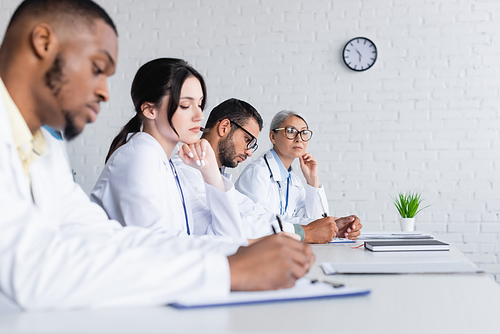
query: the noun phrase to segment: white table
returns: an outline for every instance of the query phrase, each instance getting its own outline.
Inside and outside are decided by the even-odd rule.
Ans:
[[[352,244],[313,245],[317,261],[307,276],[341,281],[352,286],[372,288],[371,294],[366,296],[308,301],[188,310],[177,310],[169,307],[155,308],[69,311],[65,312],[13,312],[0,315],[0,333],[214,333],[431,333],[500,333],[500,287],[488,274],[466,275],[339,275],[325,277],[319,266],[320,262],[387,261],[440,261],[452,259],[470,262],[455,247],[449,252],[373,253],[362,249],[351,249]]]

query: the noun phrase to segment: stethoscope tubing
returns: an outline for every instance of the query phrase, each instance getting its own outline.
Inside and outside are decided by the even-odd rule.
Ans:
[[[285,200],[285,206],[283,209],[283,199],[282,201],[283,196],[282,189],[280,181],[276,181],[273,174],[266,156],[264,154],[264,159],[270,173],[270,178],[278,185],[278,189],[280,200],[280,214],[283,215],[286,213],[288,207],[289,189],[289,182],[290,178],[288,176],[287,181],[287,190]]]

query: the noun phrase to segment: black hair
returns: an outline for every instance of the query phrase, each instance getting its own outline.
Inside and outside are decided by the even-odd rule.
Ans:
[[[106,162],[115,150],[126,143],[128,134],[133,133],[140,132],[143,124],[142,105],[146,102],[153,103],[158,109],[161,105],[161,101],[165,96],[169,96],[167,108],[167,117],[169,124],[176,134],[178,133],[172,123],[172,118],[179,106],[181,91],[183,85],[186,79],[192,76],[196,77],[199,81],[203,92],[203,99],[201,103],[201,109],[204,110],[207,93],[206,94],[206,86],[203,77],[192,67],[185,61],[181,59],[169,58],[158,58],[147,63],[140,67],[134,78],[131,89],[131,95],[136,113],[132,119],[125,125],[114,139],[105,160]]]
[[[258,112],[253,106],[246,102],[235,98],[231,98],[221,103],[214,108],[211,112],[206,122],[205,129],[211,129],[220,121],[227,119],[236,123],[242,126],[247,123],[250,118],[253,118],[257,122],[259,127],[259,131],[261,131],[263,126],[263,122],[262,118]],[[231,125],[231,132],[235,131],[238,128]]]
[[[75,17],[87,19],[90,23],[97,18],[104,20],[114,31],[118,35],[116,27],[113,21],[103,8],[91,0],[24,0],[18,7],[11,18],[8,27],[9,28],[20,18],[25,15],[38,16],[50,14],[58,18],[60,21],[67,17]]]

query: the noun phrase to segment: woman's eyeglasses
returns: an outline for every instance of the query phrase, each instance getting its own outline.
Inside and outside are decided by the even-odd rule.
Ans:
[[[291,140],[295,140],[298,135],[300,134],[300,138],[305,142],[309,141],[312,137],[313,133],[312,131],[308,129],[300,131],[299,132],[296,128],[288,126],[290,127],[279,128],[272,130],[274,131],[285,130],[284,132],[287,139]]]
[[[252,150],[252,153],[256,151],[258,147],[257,140],[258,139],[241,126],[235,122],[234,121],[230,121],[231,123],[235,125],[242,130],[251,137],[251,139],[247,144],[247,149]]]

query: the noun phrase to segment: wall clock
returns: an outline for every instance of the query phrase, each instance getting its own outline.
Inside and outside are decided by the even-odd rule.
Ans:
[[[363,37],[357,37],[350,40],[345,46],[343,50],[343,59],[346,65],[351,69],[355,71],[365,71],[373,66],[377,58],[377,49],[375,45],[372,41],[367,38]]]

